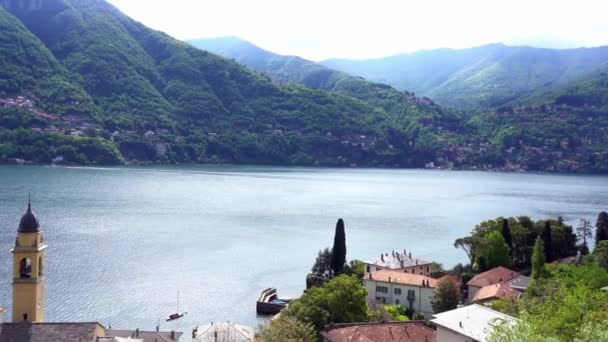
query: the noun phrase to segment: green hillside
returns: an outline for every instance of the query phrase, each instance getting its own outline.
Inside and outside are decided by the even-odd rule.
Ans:
[[[38,108],[56,118],[51,120],[35,115],[35,122],[22,120],[21,128],[34,127],[34,131],[21,131],[29,140],[17,140],[15,123],[5,124],[0,159],[23,158],[38,162],[47,162],[56,157],[63,157],[67,162],[86,163],[116,162],[120,159],[142,162],[219,162],[315,165],[349,165],[422,166],[441,146],[437,137],[455,139],[454,134],[441,132],[436,127],[437,122],[450,117],[430,102],[424,103],[409,94],[399,92],[398,108],[387,111],[373,103],[386,101],[376,97],[367,102],[337,93],[333,94],[296,85],[283,86],[232,61],[190,46],[132,20],[103,0],[55,0],[37,1],[3,0],[1,5],[14,16],[2,11],[8,25],[21,36],[30,38],[39,49],[33,54],[46,56],[47,63],[56,69],[31,63],[26,59],[8,61],[2,69],[29,68],[32,72],[63,76],[82,96],[82,100],[63,97],[51,98],[36,96],[36,85],[6,90],[6,96],[24,96],[34,103],[33,109],[23,112],[20,119],[30,116]],[[120,154],[113,162],[79,150],[46,149],[44,141],[51,136],[80,140],[94,139],[119,150]],[[46,84],[45,91],[65,94],[57,84]],[[2,48],[11,49],[12,39],[2,39]],[[15,108],[4,108],[12,112],[5,117],[16,117]],[[83,108],[68,108],[69,103]]]
[[[465,109],[473,109],[498,107],[536,90],[546,91],[569,82],[579,80],[608,62],[608,47],[570,49],[560,50],[537,48],[522,46],[506,46],[499,43],[466,49],[442,49],[423,51],[377,59],[363,60],[344,60],[334,59],[321,62],[325,66],[364,77],[368,79],[389,84],[399,89],[406,89],[430,97],[440,104]]]

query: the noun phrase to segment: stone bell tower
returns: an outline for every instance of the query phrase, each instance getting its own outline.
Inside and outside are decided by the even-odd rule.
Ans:
[[[39,228],[39,223],[31,208],[31,203],[28,202],[28,208],[26,212],[22,217],[19,226],[15,246],[12,250],[14,262],[13,267],[13,289],[12,322],[40,322],[44,321],[44,275],[43,271],[44,257],[44,252],[47,246],[43,242],[42,234]]]

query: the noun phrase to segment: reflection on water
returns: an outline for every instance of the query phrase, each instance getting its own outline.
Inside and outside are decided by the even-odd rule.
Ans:
[[[229,320],[256,326],[255,301],[261,289],[275,285],[284,296],[296,296],[304,289],[305,279],[318,250],[332,244],[335,220],[345,218],[349,258],[369,259],[384,251],[406,248],[419,257],[436,261],[448,266],[467,260],[465,255],[452,247],[453,240],[466,234],[480,221],[500,216],[527,215],[538,218],[560,215],[575,225],[582,216],[595,221],[598,211],[608,209],[608,178],[597,176],[570,176],[410,170],[326,169],[226,166],[134,168],[59,168],[2,166],[0,173],[0,305],[10,306],[11,249],[19,219],[24,210],[28,192],[32,193],[33,207],[39,218],[49,247],[47,251],[47,320],[95,320],[115,328],[153,329],[159,319],[175,311],[176,291],[180,290],[181,308],[190,313],[181,320],[170,323],[161,322],[161,329],[179,329],[188,334],[193,326],[211,321]]]

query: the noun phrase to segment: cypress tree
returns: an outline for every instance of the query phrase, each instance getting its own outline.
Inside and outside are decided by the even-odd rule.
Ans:
[[[333,249],[332,248],[331,268],[336,276],[338,274],[342,271],[346,261],[346,252],[345,229],[343,219],[339,219],[336,225]]]
[[[608,240],[608,213],[604,211],[599,214],[596,224],[596,231],[595,238],[596,246],[598,245],[600,241]]]
[[[548,219],[546,222],[545,220],[545,225],[541,233],[544,249],[544,257],[546,262],[550,262],[554,261],[554,254],[552,248],[552,235],[550,222]]]
[[[536,241],[533,248],[533,253],[531,258],[532,270],[531,276],[534,280],[538,280],[545,272],[544,268],[545,266],[545,255],[544,250],[546,249],[543,245],[543,241],[541,237],[537,237]]]
[[[501,232],[503,237],[509,248],[509,255],[512,256],[512,252],[513,248],[512,238],[510,230],[509,223],[507,219],[503,219],[502,227],[502,231]]]

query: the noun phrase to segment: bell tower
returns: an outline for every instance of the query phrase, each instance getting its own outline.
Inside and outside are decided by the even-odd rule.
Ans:
[[[44,252],[47,246],[43,242],[42,234],[40,230],[39,223],[31,208],[31,204],[28,200],[28,208],[26,212],[22,217],[19,226],[15,246],[12,250],[14,262],[13,267],[13,289],[12,322],[40,322],[44,321],[44,275],[43,270],[44,256]]]

